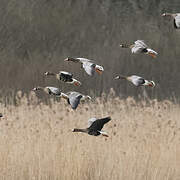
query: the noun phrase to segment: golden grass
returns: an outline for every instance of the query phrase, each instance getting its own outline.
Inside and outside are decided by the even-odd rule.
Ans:
[[[1,109],[4,116],[0,121],[0,179],[5,180],[102,180],[176,180],[180,179],[180,107],[168,101],[158,102],[155,100],[147,102],[141,102],[137,103],[133,98],[129,98],[122,100],[116,97],[109,97],[107,102],[102,99],[98,98],[93,102],[81,104],[76,111],[72,111],[64,102],[51,102],[51,106],[41,104],[37,105],[37,99],[32,93],[29,103],[26,97],[19,97],[18,106],[7,106],[6,108],[1,104]],[[104,128],[111,137],[105,138],[102,136],[96,137],[81,133],[74,133],[70,130],[75,127],[82,128],[87,126],[87,120],[91,117],[103,117],[109,115],[113,118]]]

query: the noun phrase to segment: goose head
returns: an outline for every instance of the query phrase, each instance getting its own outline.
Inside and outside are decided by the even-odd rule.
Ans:
[[[103,74],[101,73],[105,70],[104,69],[102,66],[98,65],[95,66],[95,71],[99,74]]]
[[[153,87],[155,87],[155,82],[153,81],[149,81],[149,82],[148,86]]]
[[[93,99],[88,95],[84,97],[86,98],[84,99],[91,100]]]

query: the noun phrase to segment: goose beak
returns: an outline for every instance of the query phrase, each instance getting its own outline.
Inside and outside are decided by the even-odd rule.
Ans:
[[[149,82],[148,86],[152,87],[154,86],[150,83]]]
[[[155,83],[152,81],[150,82],[149,82],[148,86],[153,87],[155,87]]]
[[[95,69],[98,74],[101,75],[102,74],[102,70],[101,70],[97,68]]]
[[[81,83],[79,81],[75,81],[74,84],[76,86],[81,86]]]
[[[156,54],[150,52],[147,54],[154,58],[156,58]]]

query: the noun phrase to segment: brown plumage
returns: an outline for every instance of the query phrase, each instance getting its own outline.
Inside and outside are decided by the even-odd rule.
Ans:
[[[76,128],[71,131],[76,132],[81,132],[89,134],[89,135],[98,136],[101,134],[104,136],[108,137],[107,133],[103,131],[101,131],[104,125],[104,124],[108,123],[111,119],[111,117],[106,117],[104,118],[99,119],[93,118],[89,119],[88,122],[89,126],[87,127],[89,128],[81,129]]]

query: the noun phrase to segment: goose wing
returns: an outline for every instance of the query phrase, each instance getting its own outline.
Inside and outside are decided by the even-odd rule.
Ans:
[[[180,13],[178,13],[176,17],[174,19],[174,24],[175,28],[180,28]]]
[[[92,124],[93,122],[97,120],[97,118],[93,117],[94,118],[90,118],[88,121],[88,129]]]
[[[88,75],[92,76],[93,74],[94,76],[96,64],[88,62],[84,62],[82,65],[82,66]]]
[[[102,127],[103,129],[104,124],[105,124],[111,120],[111,117],[105,117],[107,118],[98,119],[93,122],[92,123],[90,127],[88,128],[91,130],[97,131],[101,131]]]
[[[143,40],[139,40],[135,41],[135,42],[132,48],[131,47],[131,52],[134,53],[140,53],[145,51],[146,52],[147,45],[145,44]]]
[[[81,97],[82,99],[82,94],[75,92],[71,92],[69,95],[68,103],[71,105],[72,109],[76,109],[78,106],[80,102]]]
[[[136,41],[135,42],[135,46],[138,46],[142,48],[146,48],[149,47],[145,44],[144,40],[138,40]]]
[[[86,58],[75,58],[79,60],[79,62],[84,63],[88,62],[92,62],[94,61]]]
[[[140,46],[133,45],[135,46],[131,48],[131,52],[134,53],[140,53],[146,48],[143,48]]]
[[[139,86],[144,84],[145,83],[145,79],[139,76],[133,75],[132,77],[131,75],[132,82],[135,86]]]
[[[49,94],[51,94],[59,96],[61,95],[61,90],[59,88],[53,87],[45,87],[49,90]]]
[[[65,71],[61,71],[59,72],[60,78],[60,80],[67,81],[72,80],[73,74]]]

